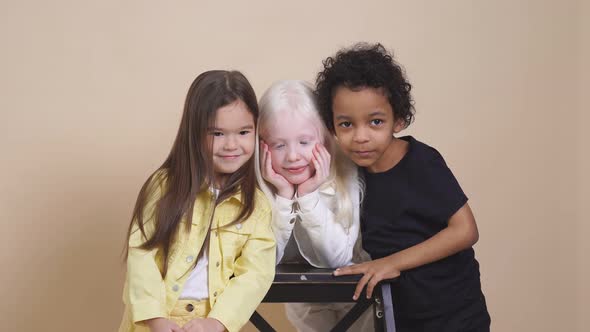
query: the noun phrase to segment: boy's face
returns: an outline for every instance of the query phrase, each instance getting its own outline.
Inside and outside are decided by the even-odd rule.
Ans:
[[[393,109],[387,98],[379,89],[371,88],[365,88],[355,91],[342,86],[336,89],[332,102],[334,128],[340,146],[344,152],[353,162],[362,167],[366,167],[370,170],[383,169],[389,158],[382,158],[386,153],[393,139],[393,135],[402,129],[402,122],[394,119]]]

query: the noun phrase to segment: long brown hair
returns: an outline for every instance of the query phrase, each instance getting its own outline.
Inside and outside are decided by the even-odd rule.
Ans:
[[[245,76],[237,71],[228,71],[214,70],[202,73],[193,82],[188,91],[178,132],[169,155],[162,165],[149,177],[140,190],[134,210],[128,232],[128,239],[135,223],[146,240],[139,248],[147,250],[158,248],[165,258],[162,274],[166,275],[168,264],[168,254],[183,217],[185,217],[187,229],[191,227],[194,204],[198,194],[214,184],[214,171],[211,148],[207,142],[207,129],[214,124],[217,109],[239,100],[244,102],[253,116],[256,124],[258,113],[258,107],[255,92]],[[246,219],[253,213],[256,182],[253,157],[228,177],[216,200],[216,204],[240,191],[242,207],[234,222],[238,222]],[[144,229],[145,220],[144,214],[150,199],[159,186],[164,189],[155,204],[153,216],[145,216],[156,220],[153,234],[148,238]],[[129,249],[127,244],[125,253]]]

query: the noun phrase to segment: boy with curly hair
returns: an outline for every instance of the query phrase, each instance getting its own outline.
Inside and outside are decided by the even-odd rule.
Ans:
[[[410,136],[398,137],[398,133],[410,125],[414,118],[414,108],[410,92],[412,86],[406,79],[402,69],[382,45],[357,44],[351,48],[341,50],[323,61],[323,70],[317,75],[316,90],[323,119],[346,155],[361,168],[365,183],[365,192],[361,216],[362,243],[365,250],[371,255],[372,261],[337,269],[335,275],[364,274],[358,284],[353,298],[357,300],[366,284],[366,297],[371,297],[375,285],[382,280],[400,276],[392,286],[397,332],[414,331],[452,332],[463,331],[490,331],[490,319],[480,282],[479,266],[472,247],[478,240],[478,232],[474,216],[467,202],[467,198],[453,174],[438,151]]]

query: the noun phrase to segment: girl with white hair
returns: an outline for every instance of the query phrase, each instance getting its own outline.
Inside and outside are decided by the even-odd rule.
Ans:
[[[273,209],[272,227],[277,241],[277,263],[307,263],[319,268],[336,268],[370,259],[362,250],[359,235],[359,204],[362,191],[355,166],[341,152],[320,117],[312,85],[304,81],[291,80],[275,82],[264,94],[259,102],[258,135],[259,142],[256,153],[260,161],[256,168],[257,178],[262,189],[272,203]],[[299,331],[328,331],[351,309],[352,304],[293,304],[286,305],[287,317]],[[361,316],[350,331],[366,331],[372,328],[371,314]]]

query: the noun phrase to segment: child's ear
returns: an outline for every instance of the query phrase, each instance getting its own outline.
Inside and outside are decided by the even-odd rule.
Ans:
[[[405,123],[402,119],[399,119],[395,120],[393,131],[394,131],[394,134],[396,134],[402,131],[405,127]]]

